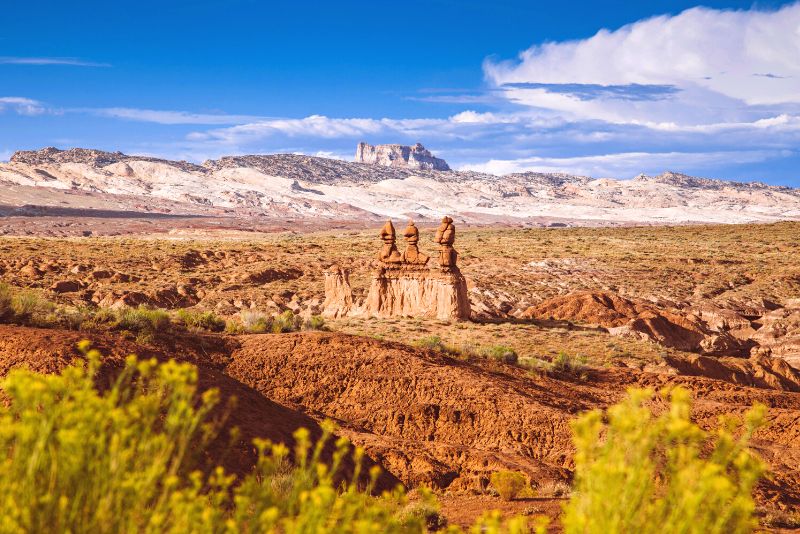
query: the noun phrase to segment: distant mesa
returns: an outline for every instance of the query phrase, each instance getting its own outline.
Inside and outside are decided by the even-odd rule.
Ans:
[[[389,167],[397,167],[427,170],[450,171],[449,167],[445,160],[436,157],[420,143],[410,146],[395,144],[371,145],[365,142],[360,142],[357,147],[354,162],[378,165]]]

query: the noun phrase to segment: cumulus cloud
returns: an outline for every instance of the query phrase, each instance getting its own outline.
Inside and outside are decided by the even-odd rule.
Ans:
[[[800,2],[773,11],[747,10],[718,10],[700,7],[690,9],[674,16],[659,16],[636,22],[613,31],[602,29],[589,39],[536,45],[521,53],[516,61],[484,62],[484,73],[490,83],[503,91],[509,100],[527,106],[559,111],[575,117],[621,122],[662,122],[668,120],[681,124],[702,124],[714,122],[757,120],[783,106],[797,106],[800,99]]]
[[[22,115],[37,115],[45,112],[45,107],[41,102],[29,98],[21,97],[0,97],[0,112],[10,110]]]
[[[4,56],[0,58],[0,64],[29,65],[37,66],[52,65],[90,67],[110,67],[110,64],[83,60],[76,58],[42,57],[16,57]]]

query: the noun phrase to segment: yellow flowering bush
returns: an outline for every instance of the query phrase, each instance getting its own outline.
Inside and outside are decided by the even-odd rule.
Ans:
[[[645,403],[654,396],[650,390],[631,390],[626,400],[610,408],[606,415],[598,411],[588,412],[575,421],[573,428],[576,448],[574,489],[563,518],[565,533],[634,533],[638,534],[663,533],[732,534],[750,532],[756,525],[752,491],[763,471],[762,463],[747,446],[755,429],[763,423],[766,407],[757,404],[746,414],[743,429],[737,438],[733,421],[721,420],[718,430],[708,434],[690,420],[691,401],[689,392],[679,387],[663,394],[669,402],[668,410],[656,417]]]
[[[334,476],[350,449],[347,440],[338,439],[330,466],[321,461],[322,452],[334,429],[332,423],[323,424],[323,438],[313,445],[306,430],[296,431],[293,456],[285,445],[258,440],[259,459],[253,473],[238,482],[219,467],[206,476],[198,468],[196,453],[215,436],[220,424],[210,419],[211,410],[219,401],[217,392],[211,389],[198,396],[196,367],[171,361],[161,364],[130,357],[110,387],[98,388],[95,379],[102,357],[84,342],[85,364],[72,365],[59,374],[48,375],[14,369],[0,384],[0,533],[242,533],[425,533],[426,515],[412,512],[405,494],[399,490],[373,498],[369,484],[364,488],[354,482],[336,482]],[[496,515],[488,514],[475,525],[475,532],[521,534],[529,532],[523,517],[504,522]],[[361,465],[362,449],[353,451],[356,466]],[[379,473],[376,467],[369,475],[373,484]],[[360,480],[357,471],[351,481]]]

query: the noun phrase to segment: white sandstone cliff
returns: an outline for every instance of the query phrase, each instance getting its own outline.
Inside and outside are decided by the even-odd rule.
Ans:
[[[372,145],[361,141],[357,147],[354,162],[372,164],[390,167],[399,167],[415,169],[447,171],[451,169],[443,159],[437,158],[421,144],[417,143],[413,146],[408,146],[396,144]]]

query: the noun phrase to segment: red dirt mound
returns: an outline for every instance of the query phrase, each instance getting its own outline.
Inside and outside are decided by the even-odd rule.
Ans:
[[[606,328],[622,326],[641,313],[647,308],[612,293],[596,292],[584,292],[555,297],[544,301],[527,309],[522,316],[526,318],[565,320],[588,324],[596,324]]]
[[[317,422],[309,416],[273,401],[251,388],[223,373],[214,362],[214,354],[225,348],[225,340],[218,337],[198,338],[191,347],[179,340],[164,344],[158,349],[144,347],[111,335],[91,334],[54,330],[0,326],[0,378],[14,368],[26,368],[37,372],[56,373],[83,355],[76,350],[76,343],[90,336],[94,345],[104,356],[105,372],[110,373],[100,380],[106,382],[115,369],[122,365],[127,354],[136,354],[141,358],[154,358],[164,362],[176,354],[180,354],[179,360],[189,361],[198,366],[198,387],[201,392],[214,387],[220,391],[222,401],[217,410],[227,410],[227,403],[236,398],[218,438],[205,453],[206,466],[223,465],[228,472],[241,476],[251,471],[256,462],[256,451],[252,444],[254,438],[263,438],[293,446],[293,432],[301,427],[309,429],[313,439],[317,439],[322,432]],[[394,488],[400,481],[386,472],[380,479],[376,489],[380,491]],[[233,427],[239,428],[239,439],[232,444],[229,433]],[[343,472],[352,472],[353,462],[345,462]],[[332,447],[328,447],[326,460],[330,461]],[[375,465],[368,457],[366,467]]]
[[[685,351],[722,355],[746,355],[749,347],[726,330],[711,328],[695,314],[681,310],[669,309],[660,309],[651,303],[642,301],[633,301],[608,292],[581,292],[552,298],[529,308],[523,314],[523,318],[545,320],[551,319],[598,325],[607,329],[613,335],[632,337],[655,341],[665,346]]]
[[[570,478],[573,452],[569,422],[578,412],[606,406],[621,399],[629,386],[659,388],[682,384],[695,393],[695,418],[702,427],[714,428],[721,414],[741,415],[756,401],[770,406],[769,425],[758,434],[758,448],[773,467],[773,479],[761,485],[759,497],[763,502],[775,498],[781,503],[800,503],[800,409],[800,394],[771,390],[766,382],[758,389],[711,378],[650,373],[629,369],[591,369],[586,380],[568,375],[536,375],[519,368],[488,362],[469,363],[436,353],[416,350],[403,345],[338,334],[319,333],[240,336],[225,372],[281,403],[305,408],[314,418],[332,417],[342,425],[344,433],[409,486],[423,482],[455,491],[485,487],[489,473],[503,468],[524,471],[538,485]]]

